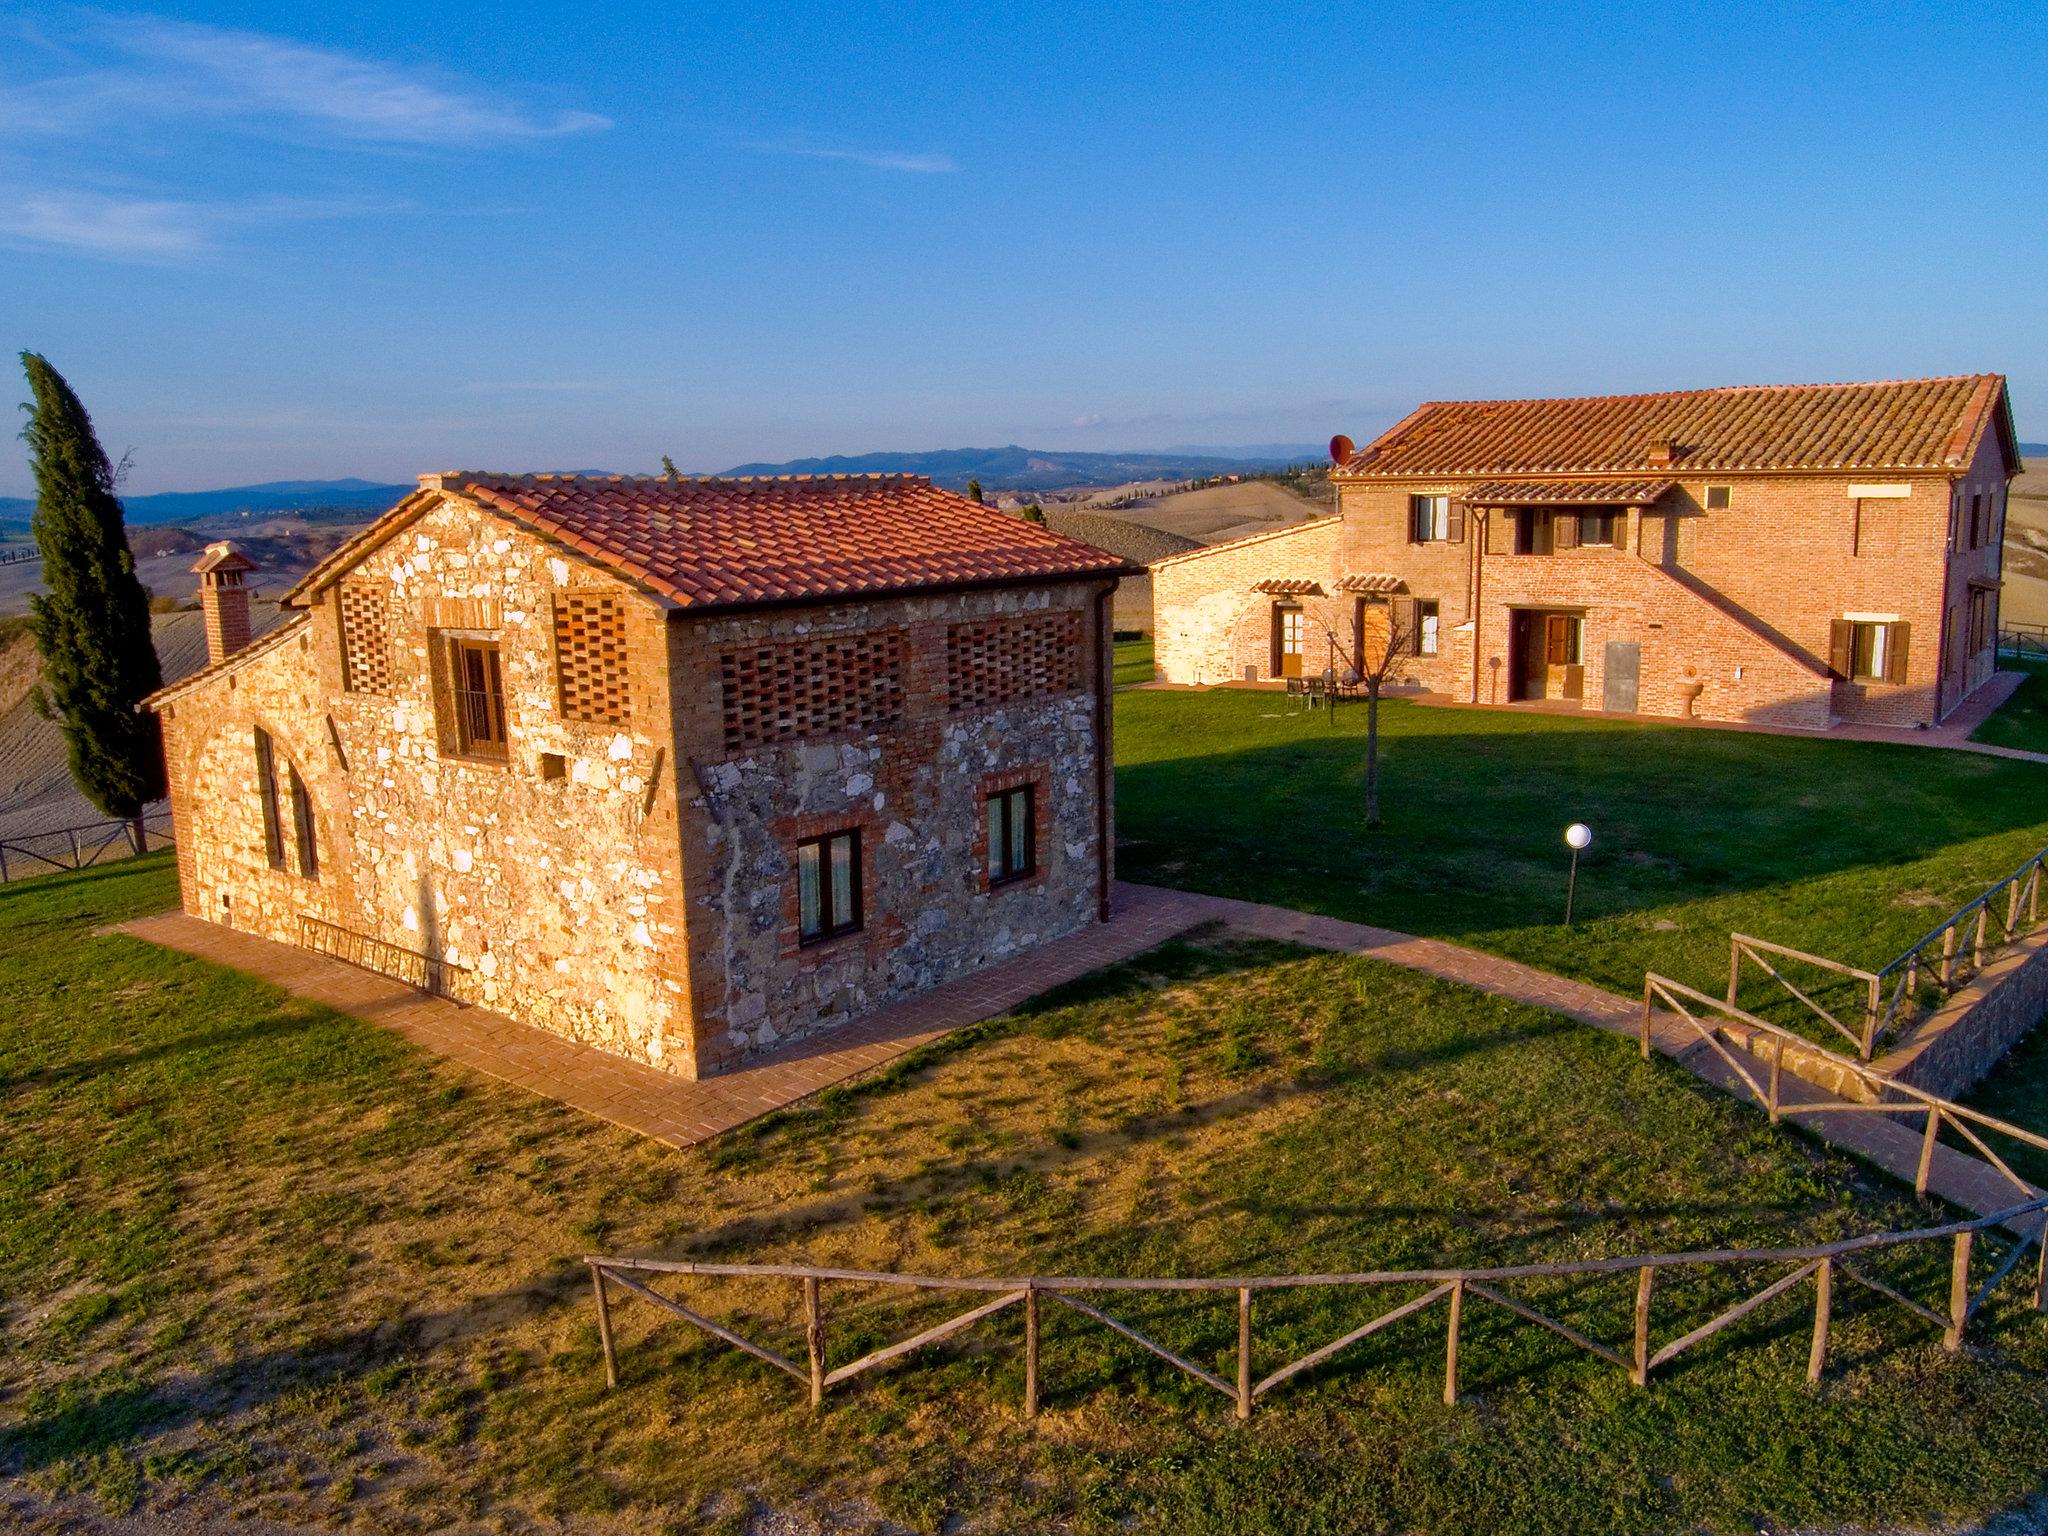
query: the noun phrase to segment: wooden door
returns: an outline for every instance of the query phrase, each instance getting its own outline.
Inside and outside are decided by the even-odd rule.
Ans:
[[[1545,691],[1540,696],[1548,696],[1550,685],[1555,684],[1558,698],[1577,700],[1583,695],[1583,671],[1581,649],[1581,619],[1571,614],[1546,614],[1544,618]]]
[[[1276,610],[1277,644],[1279,663],[1279,675],[1284,678],[1297,678],[1303,675],[1305,647],[1305,616],[1300,608],[1281,608]]]

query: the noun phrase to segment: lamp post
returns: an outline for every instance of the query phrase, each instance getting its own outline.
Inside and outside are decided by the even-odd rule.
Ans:
[[[1571,926],[1575,893],[1577,865],[1580,853],[1592,842],[1592,831],[1586,824],[1575,822],[1565,830],[1564,839],[1571,850],[1571,861],[1564,921],[1567,927]]]

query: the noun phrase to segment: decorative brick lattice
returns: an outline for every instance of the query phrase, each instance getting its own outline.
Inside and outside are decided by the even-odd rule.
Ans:
[[[596,593],[563,593],[554,600],[554,621],[560,714],[566,719],[614,725],[626,723],[631,716],[624,606],[613,596]]]
[[[725,741],[729,750],[859,730],[884,729],[899,721],[904,708],[904,640],[901,630],[892,630],[727,649],[721,657]]]
[[[390,644],[385,592],[379,587],[356,583],[343,583],[339,589],[339,607],[346,690],[354,693],[387,694],[391,688]]]
[[[1071,611],[952,625],[948,632],[948,681],[950,706],[956,711],[988,708],[1019,700],[1077,690],[1081,685],[1081,616]]]

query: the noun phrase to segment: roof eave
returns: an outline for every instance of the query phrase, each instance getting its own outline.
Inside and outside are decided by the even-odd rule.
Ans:
[[[840,606],[856,603],[958,592],[1103,580],[1115,581],[1147,574],[1147,568],[1126,563],[1115,566],[1046,573],[1042,572],[956,581],[898,584],[833,593],[817,593],[769,598],[707,601],[699,603],[671,603],[669,617],[673,620],[716,618],[767,611]]]

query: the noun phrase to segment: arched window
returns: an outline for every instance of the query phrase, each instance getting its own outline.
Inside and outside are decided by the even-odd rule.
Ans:
[[[254,744],[265,853],[268,864],[273,869],[285,869],[287,865],[279,807],[279,792],[276,755],[272,737],[260,727],[254,728]],[[289,805],[296,872],[306,879],[318,879],[318,862],[315,817],[309,793],[295,766],[285,763],[286,791]]]

